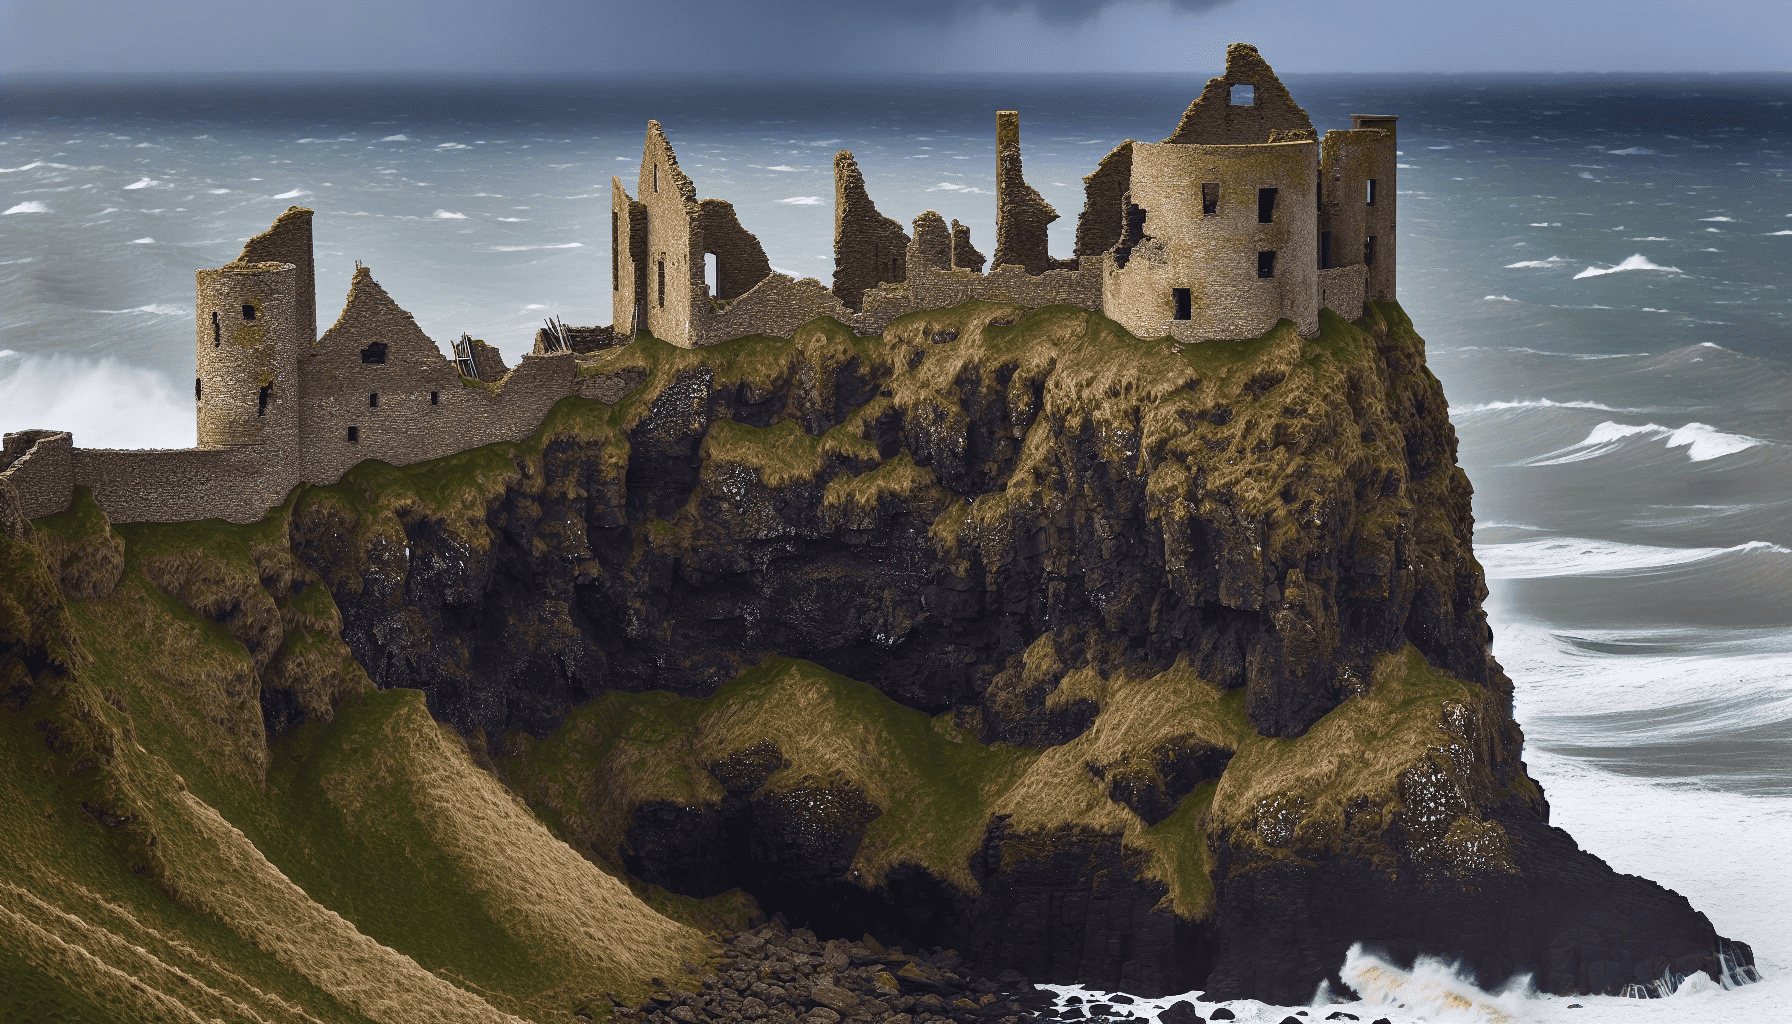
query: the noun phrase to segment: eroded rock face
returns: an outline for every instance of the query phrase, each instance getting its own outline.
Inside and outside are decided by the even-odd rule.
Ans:
[[[1181,347],[1134,339],[1095,313],[970,304],[901,318],[879,339],[817,320],[793,337],[685,352],[645,340],[606,356],[606,373],[640,367],[648,383],[609,412],[551,417],[538,443],[481,449],[419,484],[360,475],[300,497],[292,514],[294,552],[328,583],[343,616],[343,637],[378,685],[422,688],[435,715],[497,751],[506,733],[552,734],[570,707],[610,691],[703,697],[769,654],[810,660],[930,715],[949,714],[985,742],[1052,749],[1087,733],[1103,709],[1070,680],[1145,677],[1180,666],[1220,690],[1243,691],[1243,713],[1258,737],[1299,738],[1346,699],[1367,692],[1379,658],[1413,647],[1431,667],[1476,687],[1462,762],[1415,767],[1380,805],[1349,810],[1335,829],[1292,801],[1267,801],[1234,828],[1198,818],[1182,827],[1211,850],[1212,903],[1198,918],[1180,917],[1122,836],[1074,825],[1015,833],[995,815],[970,866],[977,892],[919,864],[899,867],[868,887],[853,867],[867,825],[889,810],[840,778],[765,787],[791,750],[743,748],[705,770],[727,795],[709,802],[637,800],[620,846],[587,851],[673,890],[703,897],[738,885],[844,935],[869,930],[960,948],[981,969],[1158,994],[1199,985],[1234,996],[1305,1000],[1352,942],[1373,937],[1466,958],[1491,979],[1508,964],[1530,965],[1547,985],[1594,991],[1624,973],[1717,956],[1720,939],[1685,901],[1564,846],[1523,769],[1509,682],[1491,658],[1481,573],[1471,554],[1470,484],[1458,468],[1445,399],[1410,325],[1393,305],[1353,327],[1330,317],[1319,340],[1302,341],[1287,322],[1258,341]],[[1200,784],[1226,775],[1233,750],[1173,732],[1155,747],[1087,769],[1145,827],[1165,822]],[[1463,795],[1418,816],[1432,790]],[[1454,892],[1464,914],[1431,913]]]

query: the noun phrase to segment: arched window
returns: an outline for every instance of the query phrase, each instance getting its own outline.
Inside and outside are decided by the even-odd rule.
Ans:
[[[258,397],[258,416],[265,416],[271,395],[271,385],[264,385],[260,387]]]
[[[665,291],[666,287],[665,268],[664,259],[657,260],[657,297],[659,307],[663,308],[665,301]]]
[[[252,322],[256,320],[256,309],[254,305],[246,303],[242,305],[242,317],[245,322]]]

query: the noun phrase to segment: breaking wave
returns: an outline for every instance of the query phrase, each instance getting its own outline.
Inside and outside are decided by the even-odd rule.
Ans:
[[[1677,273],[1685,273],[1678,268],[1656,264],[1641,254],[1634,254],[1612,267],[1604,268],[1589,267],[1574,276],[1574,280],[1637,270],[1650,270]]]
[[[1746,556],[1758,554],[1792,555],[1792,550],[1761,540],[1728,547],[1684,548],[1630,544],[1616,541],[1574,537],[1554,537],[1543,539],[1477,546],[1476,554],[1488,579],[1536,579],[1569,576],[1616,575],[1683,565],[1724,556]]]
[[[1559,465],[1587,460],[1614,453],[1634,441],[1662,439],[1667,449],[1686,447],[1688,460],[1695,462],[1706,461],[1731,455],[1769,442],[1749,436],[1722,432],[1706,424],[1694,422],[1674,429],[1656,424],[1635,425],[1606,421],[1596,425],[1584,440],[1568,447],[1517,463],[1529,466]],[[1585,407],[1603,408],[1589,404]]]

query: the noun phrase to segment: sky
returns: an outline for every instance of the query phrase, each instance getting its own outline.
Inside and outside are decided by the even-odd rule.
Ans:
[[[0,0],[0,73],[607,73],[660,71],[677,74],[1005,71],[1210,71],[1228,41],[1252,41],[1288,72],[1585,72],[1792,71],[1792,0],[1011,0],[677,0],[185,0]]]

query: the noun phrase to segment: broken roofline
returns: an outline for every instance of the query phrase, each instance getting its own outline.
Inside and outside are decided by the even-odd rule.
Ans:
[[[832,316],[862,333],[875,333],[898,314],[978,297],[1040,304],[1067,303],[1108,313],[1134,330],[1165,330],[1181,339],[1204,323],[1212,338],[1255,336],[1252,326],[1271,314],[1292,316],[1306,333],[1316,329],[1318,303],[1333,299],[1348,308],[1367,290],[1392,296],[1392,205],[1366,235],[1362,217],[1344,216],[1336,232],[1321,197],[1337,185],[1320,179],[1337,171],[1392,182],[1392,167],[1360,156],[1369,140],[1328,141],[1322,158],[1312,122],[1253,46],[1229,46],[1225,74],[1210,80],[1162,143],[1121,142],[1084,178],[1085,194],[1072,258],[1051,257],[1048,226],[1060,216],[1024,178],[1017,110],[997,111],[996,241],[989,275],[965,225],[925,210],[908,228],[877,210],[852,152],[835,154],[834,269],[831,286],[774,272],[756,236],[742,227],[731,203],[698,198],[659,121],[649,122],[635,196],[612,178],[612,325],[618,337],[644,331],[683,347],[701,346],[752,333],[782,336],[815,316]],[[1232,202],[1238,190],[1269,189],[1287,194],[1286,214],[1252,222],[1286,226],[1247,238],[1254,228],[1210,225],[1210,239],[1190,239],[1167,258],[1146,244],[1147,263],[1170,261],[1154,284],[1123,287],[1105,278],[1146,273],[1133,267],[1135,249],[1141,242],[1171,240],[1180,228],[1160,222],[1186,193],[1217,189],[1223,175]],[[1301,224],[1292,199],[1306,194],[1321,223]],[[1249,279],[1280,282],[1271,289],[1241,285],[1237,264],[1248,264]],[[1179,159],[1154,156],[1141,165],[1140,153],[1175,146]],[[1313,260],[1273,256],[1291,247],[1313,250]],[[1384,129],[1391,144],[1392,118],[1356,126]],[[1349,271],[1377,253],[1378,271]],[[1315,273],[1338,271],[1322,289]],[[706,259],[714,256],[715,281],[707,281]],[[1358,288],[1352,276],[1374,279]]]

